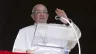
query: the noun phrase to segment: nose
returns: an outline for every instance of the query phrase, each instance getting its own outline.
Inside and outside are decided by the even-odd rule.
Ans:
[[[44,15],[44,13],[41,13],[40,16],[43,17]]]

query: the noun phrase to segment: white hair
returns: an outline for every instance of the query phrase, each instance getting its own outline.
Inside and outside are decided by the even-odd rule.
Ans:
[[[35,9],[38,5],[42,5],[43,6],[47,9],[43,4],[38,4],[34,6],[32,10],[33,15],[35,13]]]

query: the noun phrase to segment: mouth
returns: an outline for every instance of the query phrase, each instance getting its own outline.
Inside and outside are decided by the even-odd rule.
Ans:
[[[42,19],[46,19],[44,18],[39,18]]]

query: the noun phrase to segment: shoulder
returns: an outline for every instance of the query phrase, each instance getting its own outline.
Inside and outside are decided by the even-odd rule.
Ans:
[[[61,24],[51,23],[48,25],[54,26],[65,27],[67,26],[65,24]]]
[[[24,27],[19,30],[20,31],[27,31],[28,29],[28,31],[33,29],[34,27],[34,25],[31,25]]]

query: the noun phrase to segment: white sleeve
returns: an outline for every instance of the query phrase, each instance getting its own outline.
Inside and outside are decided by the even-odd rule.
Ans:
[[[18,34],[15,41],[13,48],[13,50],[11,51],[16,52],[25,52],[26,50],[26,38],[25,40],[26,37],[25,32],[21,29]]]
[[[68,45],[67,46],[70,52],[71,50],[72,49],[73,49],[77,43],[77,41],[75,33],[74,34],[72,39],[68,41]],[[73,27],[75,30],[79,39],[80,39],[81,35],[81,32],[79,28],[71,21],[71,23],[73,26]],[[73,30],[72,32],[74,32]],[[70,26],[70,25],[69,24],[69,26]]]

